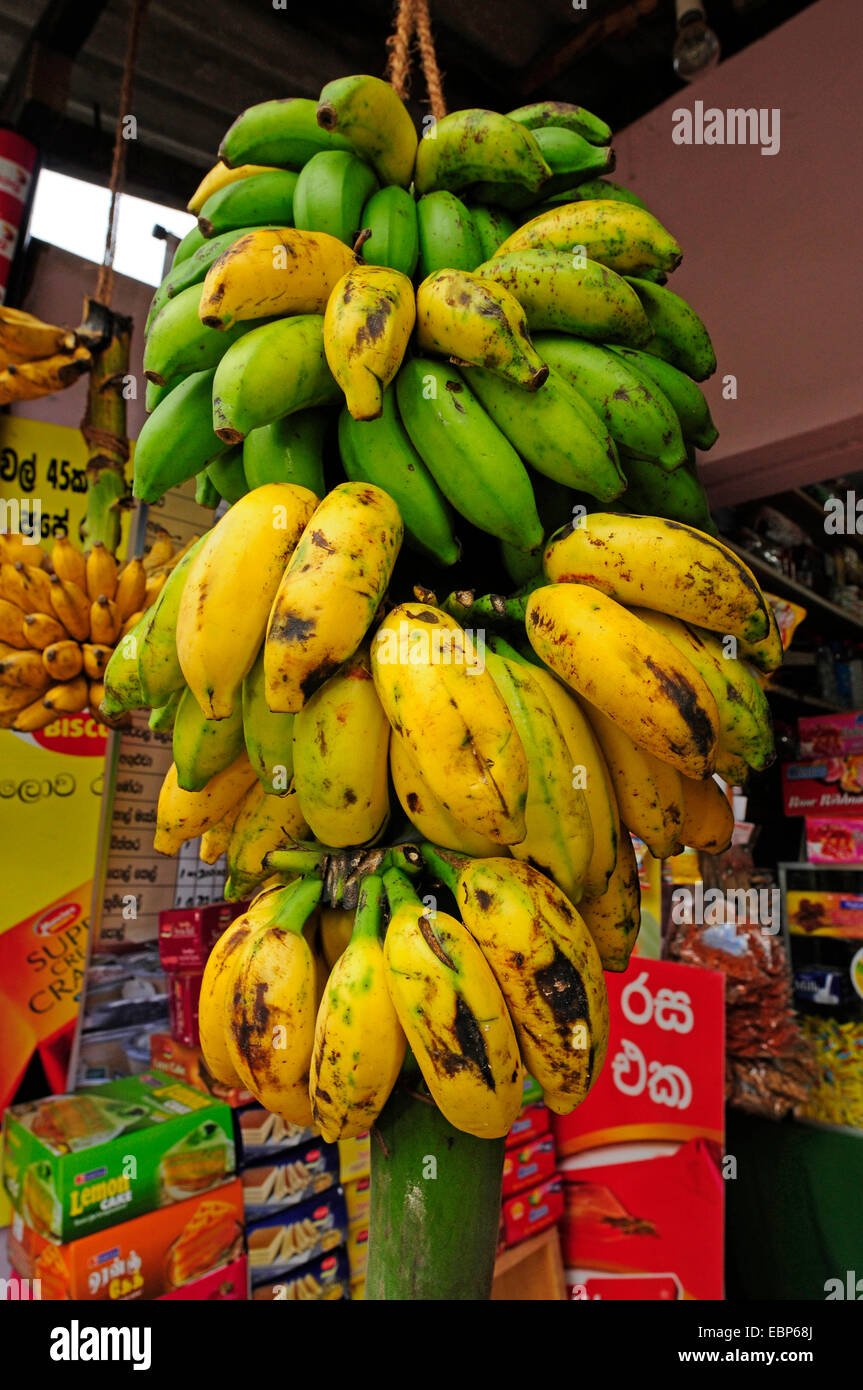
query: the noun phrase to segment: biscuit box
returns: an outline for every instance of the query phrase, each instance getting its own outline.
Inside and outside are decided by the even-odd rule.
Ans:
[[[247,1301],[249,1297],[248,1280],[248,1266],[246,1256],[242,1255],[230,1263],[208,1273],[170,1292],[160,1295],[160,1299],[164,1301],[176,1300],[195,1301]]]
[[[564,1211],[563,1182],[559,1176],[554,1176],[535,1188],[506,1200],[502,1208],[502,1222],[506,1247],[515,1245],[556,1223],[562,1218]]]
[[[28,1226],[60,1244],[209,1190],[234,1174],[236,1167],[231,1108],[172,1078],[155,1072],[124,1078],[75,1092],[9,1107],[4,1113],[4,1184],[12,1204]]]
[[[350,1283],[348,1262],[345,1250],[337,1250],[286,1274],[282,1278],[254,1288],[251,1297],[256,1301],[305,1301],[322,1300],[334,1301],[350,1299]]]
[[[514,1122],[505,1140],[505,1145],[507,1149],[516,1145],[521,1147],[531,1140],[549,1132],[551,1128],[549,1111],[544,1104],[532,1104],[525,1107]]]
[[[505,1198],[523,1190],[528,1187],[535,1186],[554,1174],[556,1167],[556,1153],[554,1139],[550,1134],[534,1140],[522,1147],[507,1150],[505,1154],[502,1188],[502,1193]]]
[[[193,908],[178,908],[159,912],[158,947],[161,964],[166,972],[185,971],[202,972],[214,944],[234,919],[247,910],[248,903],[219,902]]]
[[[200,1091],[228,1104],[232,1109],[249,1105],[253,1100],[252,1094],[244,1088],[227,1086],[215,1079],[209,1072],[199,1047],[191,1047],[177,1041],[168,1033],[152,1033],[150,1037],[150,1064],[153,1069],[180,1079]]]
[[[251,1280],[253,1284],[271,1281],[276,1274],[307,1262],[340,1246],[346,1238],[348,1229],[347,1208],[342,1190],[338,1187],[279,1213],[247,1223],[247,1243]]]
[[[39,1281],[42,1300],[102,1301],[154,1300],[202,1279],[203,1275],[243,1256],[243,1217],[241,1184],[236,1179],[201,1196],[192,1198],[58,1246],[27,1226],[16,1212],[8,1237],[9,1258],[20,1276]]]
[[[238,1160],[240,1164],[258,1163],[263,1158],[289,1148],[294,1148],[315,1138],[315,1130],[296,1125],[273,1114],[256,1103],[237,1112],[236,1119],[238,1142]]]
[[[248,1216],[262,1216],[295,1204],[339,1185],[339,1164],[337,1146],[315,1139],[268,1160],[245,1167],[241,1173],[246,1211]]]

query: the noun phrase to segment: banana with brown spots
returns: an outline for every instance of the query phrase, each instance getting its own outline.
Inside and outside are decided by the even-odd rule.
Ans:
[[[637,745],[619,725],[585,700],[582,706],[602,750],[611,778],[620,815],[626,826],[642,839],[655,857],[662,859],[672,855],[682,840],[684,800],[680,773],[673,767]]]
[[[413,287],[408,277],[387,267],[368,265],[353,268],[335,284],[324,313],[324,349],[331,372],[344,392],[348,410],[355,421],[378,419],[382,412],[384,390],[393,380],[400,367],[416,318],[416,306]]]

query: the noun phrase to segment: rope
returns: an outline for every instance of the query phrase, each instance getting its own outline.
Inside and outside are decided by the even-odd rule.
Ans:
[[[120,193],[124,183],[125,175],[127,144],[123,131],[124,118],[129,113],[134,89],[134,77],[142,24],[148,0],[132,0],[132,11],[126,50],[109,185],[111,195],[103,263],[99,271],[94,297],[108,308],[111,302],[114,279],[113,265],[115,256]]]
[[[401,100],[407,100],[410,88],[412,58],[411,49],[414,41],[418,49],[431,109],[436,120],[442,118],[447,112],[443,91],[442,78],[435,49],[427,0],[399,0],[396,14],[394,31],[387,40],[388,55],[387,76]]]

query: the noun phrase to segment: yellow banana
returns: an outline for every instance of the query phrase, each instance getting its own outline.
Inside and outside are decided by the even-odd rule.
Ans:
[[[132,614],[144,608],[147,591],[147,572],[140,558],[135,557],[127,562],[119,573],[116,590],[113,596],[116,604],[121,622],[125,622]],[[153,596],[157,596],[158,590]]]
[[[483,857],[501,854],[501,845],[490,838],[476,833],[457,821],[430,790],[420,771],[413,753],[405,738],[393,729],[390,738],[390,770],[397,797],[407,817],[424,838],[434,844],[474,857]]]
[[[561,890],[530,866],[511,859],[494,858],[457,864],[456,870],[432,853],[428,859],[454,891],[465,924],[493,970],[514,1023],[525,1067],[544,1090],[546,1102],[557,1114],[568,1114],[583,1100],[602,1069],[608,1044],[609,1024],[608,1002],[600,957],[581,916]]]
[[[555,207],[530,220],[507,238],[494,253],[495,258],[515,252],[534,249],[571,251],[574,247],[584,248],[582,254],[622,275],[640,275],[645,270],[673,271],[682,259],[681,247],[651,213],[631,203],[609,199],[590,199]]]
[[[304,880],[275,894],[272,915],[266,929],[255,933],[244,949],[234,983],[227,1042],[230,1060],[243,1082],[265,1108],[294,1123],[300,1100],[299,1087],[306,1087],[304,1113],[310,1113],[307,1078],[313,1050],[316,1007],[315,959],[301,928],[321,897],[321,880]]]
[[[18,713],[24,709],[34,704],[34,692],[32,688],[24,686],[17,687],[0,684],[0,729],[11,727]]]
[[[0,639],[8,645],[21,649],[29,648],[31,644],[30,640],[24,629],[25,612],[20,606],[0,596]]]
[[[371,164],[383,185],[410,186],[417,147],[417,136],[413,121],[406,107],[390,83],[373,76],[361,74],[336,79],[325,85],[321,92],[316,114],[318,125],[324,130],[344,137],[359,156]]]
[[[52,680],[59,681],[72,679],[79,674],[84,665],[85,651],[78,642],[71,639],[60,639],[43,650],[42,657],[44,668]]]
[[[100,681],[88,680],[88,708],[94,718],[103,723],[100,711],[101,705],[105,696],[105,691],[104,682]]]
[[[640,886],[638,866],[630,835],[625,826],[621,826],[617,863],[604,893],[593,897],[583,897],[579,905],[579,912],[593,939],[599,953],[604,970],[618,972],[626,970],[640,927]]]
[[[60,622],[54,617],[46,613],[38,612],[29,612],[23,618],[23,632],[30,645],[42,651],[52,644],[66,639],[68,635]]]
[[[40,697],[18,710],[9,727],[19,732],[35,732],[56,721],[58,717],[57,713],[45,704],[44,698]],[[28,696],[32,696],[32,690],[28,690]]]
[[[2,305],[0,309],[0,367],[4,368],[12,364],[22,363],[68,353],[74,349],[76,340],[75,333],[47,323],[25,312]]]
[[[119,637],[122,624],[117,607],[114,601],[102,594],[90,607],[89,634],[92,642],[98,645],[113,646]]]
[[[684,524],[652,516],[619,515],[597,512],[563,528],[548,543],[542,564],[549,581],[590,584],[618,602],[654,609],[716,632],[727,633],[752,643],[768,635],[770,609],[754,576],[733,551],[713,537]]]
[[[73,678],[50,687],[42,697],[46,709],[53,711],[55,715],[76,713],[88,706],[89,688],[87,679],[80,674]]]
[[[526,862],[550,878],[571,901],[577,902],[583,890],[584,879],[592,856],[594,838],[585,790],[573,786],[568,749],[551,707],[532,675],[529,664],[506,660],[492,652],[486,655],[487,668],[508,709],[528,761],[528,790],[525,811],[526,835],[510,849],[513,857]]]
[[[17,530],[0,531],[0,562],[13,564],[19,561],[25,564],[32,564],[35,558],[37,565],[40,560],[41,552],[38,548],[38,537],[30,531],[24,534]]]
[[[324,349],[331,372],[344,392],[348,410],[353,418],[360,421],[378,418],[382,412],[384,391],[399,370],[416,318],[416,308],[413,287],[409,278],[396,270],[374,265],[356,265],[336,283],[327,303],[324,315]]]
[[[97,542],[85,557],[86,575],[86,591],[91,602],[95,602],[102,595],[112,600],[116,593],[118,578],[117,562],[114,556],[102,542]]]
[[[272,711],[295,714],[338,665],[357,650],[385,593],[403,537],[403,525],[396,505],[382,489],[370,484],[349,482],[335,487],[314,512],[298,542],[274,598],[267,631],[264,663],[267,703]]]
[[[680,774],[676,769],[636,744],[620,726],[595,707],[585,702],[584,710],[603,752],[612,781],[620,816],[626,826],[643,840],[655,857],[662,859],[669,857],[680,843],[683,820],[684,800]]]
[[[320,911],[320,931],[321,947],[330,972],[346,948],[353,933],[355,917],[354,912],[342,908],[322,907]]]
[[[50,577],[51,590],[50,595],[54,616],[60,621],[71,637],[79,641],[86,641],[90,635],[90,602],[86,593],[74,582],[62,580],[57,574]]]
[[[463,270],[442,269],[428,276],[419,286],[416,296],[417,342],[420,349],[448,356],[453,360],[483,367],[528,390],[538,390],[548,377],[548,369],[531,341],[525,313],[515,296],[502,286]]]
[[[208,535],[191,563],[181,595],[176,626],[176,646],[182,673],[206,717],[219,720],[232,713],[244,678],[254,663],[284,567],[318,502],[312,491],[289,484],[267,484],[249,493],[233,505]]]
[[[313,1114],[323,1137],[327,1143],[356,1136],[368,1130],[382,1110],[396,1082],[406,1052],[406,1039],[390,998],[384,971],[384,954],[380,931],[383,900],[383,880],[371,875],[363,880],[351,940],[332,969],[317,1015],[309,1085]]]
[[[719,717],[714,698],[700,675],[666,638],[648,628],[630,612],[598,590],[577,582],[547,585],[533,592],[527,602],[526,627],[529,640],[537,654],[568,686],[617,722],[634,741],[688,776],[702,777],[714,769]]]
[[[377,630],[372,645],[372,668],[377,691],[393,730],[405,739],[426,785],[451,816],[475,834],[502,844],[516,844],[526,836],[525,809],[528,787],[528,763],[510,713],[466,632],[443,611],[420,604],[403,604],[392,611]]]
[[[390,727],[372,681],[368,648],[363,648],[315,692],[293,719],[293,756],[294,786],[303,815],[315,837],[324,844],[337,848],[371,843],[379,836],[389,819],[388,754]]]
[[[267,794],[256,778],[245,795],[234,823],[227,851],[228,882],[225,891],[226,897],[233,900],[247,896],[250,890],[263,882],[268,872],[264,866],[264,858],[270,851],[287,848],[295,841],[309,839],[309,827],[304,819],[297,794],[292,786],[284,796]]]
[[[157,813],[157,827],[154,839],[154,848],[161,853],[172,856],[186,841],[196,837],[219,822],[251,784],[255,775],[244,751],[229,767],[215,776],[202,791],[194,793],[183,792],[178,786],[176,768],[172,763],[160,789]]]
[[[148,552],[143,557],[144,568],[150,573],[154,571],[171,560],[174,554],[173,542],[169,532],[165,528],[159,527],[156,531],[155,537]]]
[[[75,584],[80,589],[86,591],[86,563],[85,558],[81,551],[77,549],[67,536],[56,538],[53,543],[51,553],[51,565],[54,573],[62,579]]]
[[[358,261],[346,245],[330,234],[284,228],[277,230],[262,229],[250,232],[238,238],[211,266],[204,281],[199,310],[201,321],[207,327],[223,329],[238,321],[282,315],[323,314],[334,286]]]
[[[16,604],[28,613],[52,614],[51,591],[50,576],[40,567],[17,560],[14,564],[4,563],[0,565],[0,591],[7,600]]]
[[[43,358],[9,365],[0,371],[0,404],[8,404],[15,401],[32,400],[67,388],[92,366],[91,352],[83,346],[75,348],[71,353],[60,353]]]
[[[227,850],[236,820],[245,801],[244,796],[236,804],[217,824],[206,831],[202,834],[199,855],[200,860],[207,864],[214,864]]]
[[[683,802],[683,818],[679,840],[681,845],[715,854],[721,853],[730,846],[734,828],[734,817],[731,804],[713,777],[698,780],[682,778]]]
[[[245,164],[232,168],[219,162],[208,171],[187,203],[187,211],[196,216],[199,214],[205,203],[212,195],[231,183],[243,180],[258,174],[270,172],[271,166],[251,164]]]
[[[13,650],[0,660],[0,683],[6,686],[23,687],[30,689],[35,693],[46,689],[50,682],[42,658],[42,653],[36,649],[26,650]]]
[[[439,911],[429,915],[399,872],[390,870],[383,876],[392,914],[385,941],[384,956],[387,985],[398,1018],[428,1088],[446,1119],[456,1128],[482,1138],[502,1137],[509,1131],[521,1107],[523,1073],[514,1029],[494,974],[468,930],[460,921]]]

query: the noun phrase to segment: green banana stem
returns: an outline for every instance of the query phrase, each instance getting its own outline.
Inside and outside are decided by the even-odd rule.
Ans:
[[[354,920],[353,937],[367,936],[373,938],[379,938],[383,913],[384,895],[384,883],[381,875],[375,874],[365,878],[362,883]]]
[[[89,484],[86,515],[81,530],[88,549],[101,541],[112,554],[116,553],[121,537],[122,507],[129,494],[125,476],[128,448],[124,386],[128,372],[132,319],[114,313],[89,297],[85,302],[81,331],[84,341],[93,341],[93,364],[88,385],[87,406],[81,429],[88,447],[88,468]]]
[[[423,867],[423,862],[418,846],[412,843],[407,843],[391,847],[386,851],[375,872],[381,874],[390,869],[396,869],[411,878],[415,878],[421,874]]]
[[[424,841],[420,848],[426,865],[433,875],[439,879],[449,890],[455,894],[461,870],[470,862],[467,858]]]
[[[389,869],[382,875],[391,917],[399,909],[405,906],[415,909],[422,910],[422,903],[410,882],[399,869]]]
[[[322,891],[322,884],[319,878],[304,878],[294,884],[288,885],[283,894],[278,897],[269,926],[300,933],[308,917],[319,903]]]
[[[298,849],[276,850],[271,851],[264,857],[263,868],[268,872],[284,873],[283,872],[307,875],[317,874],[320,878],[326,854],[323,850]]]

